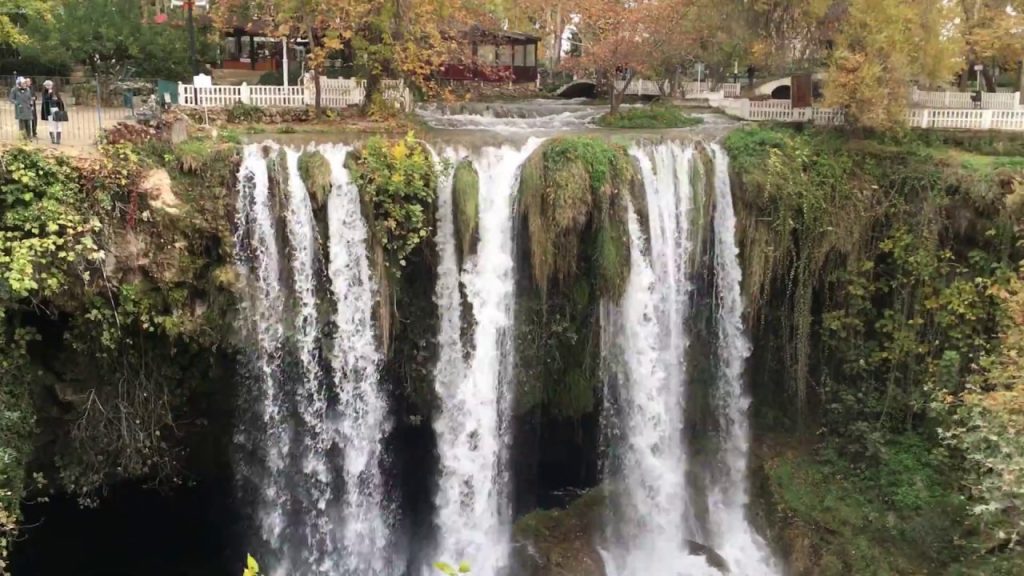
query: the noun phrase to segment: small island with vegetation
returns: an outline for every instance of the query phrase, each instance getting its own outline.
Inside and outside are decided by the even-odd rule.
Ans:
[[[653,129],[686,128],[703,124],[702,118],[684,113],[679,108],[663,105],[651,105],[649,106],[622,108],[616,112],[604,114],[597,119],[597,124],[604,128],[627,129]]]

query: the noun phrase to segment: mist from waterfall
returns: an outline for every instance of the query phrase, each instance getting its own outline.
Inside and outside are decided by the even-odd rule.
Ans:
[[[515,272],[514,259],[514,198],[521,166],[542,141],[533,138],[522,147],[484,147],[470,156],[479,177],[479,241],[476,255],[465,260],[460,271],[456,259],[452,204],[451,175],[446,175],[439,186],[437,243],[440,259],[435,297],[440,316],[439,357],[434,376],[440,407],[434,423],[440,462],[439,485],[436,502],[437,551],[434,558],[454,563],[469,561],[474,575],[494,576],[507,564],[511,526],[508,454],[512,393]],[[461,282],[472,311],[473,333],[468,343],[461,340],[462,310],[458,286]],[[451,164],[466,153],[448,148],[443,154]]]
[[[733,574],[765,576],[779,573],[766,546],[747,521],[749,451],[748,398],[743,389],[744,363],[751,349],[742,327],[743,308],[727,158],[723,149],[713,145],[714,191],[704,191],[704,169],[694,149],[671,141],[655,145],[635,145],[631,150],[644,184],[649,231],[648,239],[633,206],[628,207],[631,268],[624,296],[618,303],[606,303],[602,312],[602,341],[606,376],[604,426],[607,455],[603,469],[610,500],[606,542],[602,550],[609,575],[683,576],[720,573],[702,556],[691,553],[691,542],[708,544],[723,556]],[[686,364],[690,317],[705,306],[714,306],[717,346],[714,418],[718,423],[719,452],[711,457],[710,471],[695,470],[685,426],[687,390],[692,367]],[[693,269],[703,256],[694,252],[701,247],[704,195],[712,193],[714,270]],[[715,286],[714,302],[695,301],[693,274],[712,274]],[[705,481],[691,487],[693,473],[706,475]]]
[[[240,271],[249,286],[241,314],[257,344],[251,359],[248,412],[240,415],[239,468],[242,483],[257,494],[256,517],[274,575],[355,576],[365,574],[393,575],[400,564],[391,548],[391,526],[395,519],[382,481],[383,442],[389,430],[386,401],[379,382],[380,364],[379,341],[372,315],[377,295],[367,256],[368,231],[360,210],[359,194],[344,165],[348,147],[326,146],[320,148],[331,169],[331,190],[326,203],[327,231],[319,231],[314,210],[299,171],[299,150],[284,149],[284,167],[276,167],[278,147],[268,146],[272,158],[264,158],[264,145],[250,145],[245,148],[239,179],[237,252]],[[282,174],[275,199],[268,170],[268,162]],[[277,205],[283,212],[284,230],[278,230]],[[321,248],[322,233],[327,235],[327,255]],[[280,260],[281,246],[288,256],[286,264]]]

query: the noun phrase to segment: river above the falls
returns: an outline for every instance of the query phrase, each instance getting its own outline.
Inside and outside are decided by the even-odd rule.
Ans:
[[[610,138],[626,142],[641,139],[650,141],[671,140],[716,140],[739,124],[737,120],[708,108],[687,108],[686,113],[701,119],[703,123],[694,127],[671,129],[615,129],[598,127],[596,120],[609,109],[607,104],[585,99],[560,100],[556,99],[531,99],[518,101],[470,102],[419,105],[415,111],[416,116],[424,124],[416,136],[436,146],[453,145],[473,150],[484,146],[523,145],[531,137],[547,137],[584,134]],[[353,143],[369,138],[366,132],[340,130],[333,133],[312,134],[299,132],[293,134],[267,133],[249,135],[246,140],[250,142],[259,142],[270,139],[282,145],[299,146],[315,143]],[[643,104],[624,104],[623,108],[639,107]]]

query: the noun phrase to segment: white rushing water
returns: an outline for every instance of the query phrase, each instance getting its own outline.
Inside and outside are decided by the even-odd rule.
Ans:
[[[386,402],[379,380],[380,355],[377,335],[372,316],[376,293],[367,254],[368,229],[361,213],[359,194],[344,165],[348,147],[329,146],[322,149],[332,171],[332,188],[327,205],[329,236],[329,280],[335,303],[335,340],[331,347],[331,363],[334,373],[338,405],[329,418],[330,438],[342,448],[345,492],[341,509],[342,574],[355,576],[365,574],[386,575],[394,573],[398,565],[392,558],[389,534],[394,515],[385,497],[381,467],[383,443],[390,427]]]
[[[331,496],[332,480],[327,459],[328,440],[324,432],[326,402],[320,362],[317,287],[320,283],[319,240],[308,191],[302,180],[298,166],[300,151],[289,147],[286,151],[287,193],[286,228],[292,264],[291,271],[294,300],[294,336],[299,360],[300,374],[296,396],[301,423],[300,439],[301,479],[294,487],[301,499],[304,523],[302,527],[307,544],[308,564],[316,569],[313,573],[330,574],[334,572],[335,550],[331,521],[327,508]]]
[[[250,145],[245,147],[239,178],[237,250],[241,271],[250,279],[251,287],[245,304],[257,345],[254,353],[253,388],[258,397],[251,405],[256,420],[245,434],[244,441],[259,444],[253,448],[258,461],[247,467],[258,490],[256,507],[262,538],[277,549],[285,526],[288,498],[286,475],[290,450],[290,440],[287,428],[281,367],[284,333],[283,320],[284,298],[281,283],[274,215],[271,206],[269,175],[261,145]]]
[[[359,195],[343,164],[348,147],[328,146],[321,149],[330,166],[332,190],[327,200],[328,255],[325,269],[313,207],[299,171],[300,150],[285,149],[281,198],[273,198],[263,145],[249,145],[245,150],[239,181],[237,253],[240,270],[250,283],[242,319],[251,325],[257,346],[253,352],[252,417],[242,424],[243,457],[239,469],[244,481],[257,487],[256,514],[273,575],[329,576],[390,575],[402,564],[390,548],[393,517],[381,473],[383,441],[389,430],[386,401],[379,383],[379,345],[372,315],[377,295],[367,256],[367,227],[361,214]],[[333,340],[327,342],[321,314],[328,291],[333,301]],[[284,231],[277,232],[276,205],[283,213]],[[288,274],[282,274],[281,245],[288,256]]]
[[[613,497],[609,528],[611,540],[604,556],[610,573],[622,576],[641,574],[659,576],[714,573],[702,557],[689,555],[687,540],[695,537],[697,530],[687,488],[687,455],[682,432],[685,376],[686,320],[690,290],[686,267],[690,252],[688,222],[692,194],[689,177],[693,152],[674,143],[650,147],[634,147],[630,152],[638,163],[644,183],[650,223],[649,258],[639,220],[630,206],[629,221],[631,268],[623,301],[606,316],[609,325],[602,327],[614,349],[605,353],[619,389],[605,392],[616,399],[607,421],[616,425],[612,461],[605,466]]]
[[[452,105],[420,105],[415,112],[432,127],[446,129],[497,131],[501,133],[534,133],[538,131],[561,131],[587,128],[599,116],[607,111],[605,107],[589,105],[579,101],[551,100],[535,100],[524,102],[467,103]]]
[[[650,232],[649,247],[632,206],[629,211],[631,269],[623,299],[616,305],[605,305],[602,328],[608,374],[605,424],[614,428],[607,441],[610,454],[604,470],[611,492],[609,539],[602,553],[610,576],[683,576],[720,573],[701,556],[691,555],[689,541],[707,544],[724,557],[733,575],[754,576],[778,574],[769,551],[747,520],[748,489],[747,464],[749,453],[748,399],[743,390],[743,367],[751,348],[743,332],[741,281],[727,160],[724,150],[714,146],[715,190],[694,190],[690,181],[704,182],[693,148],[668,142],[656,145],[634,146],[631,152],[640,169],[646,193]],[[695,259],[693,242],[703,232],[691,229],[691,222],[703,222],[695,213],[694,197],[713,192],[716,302],[695,302],[693,306],[715,306],[717,311],[718,371],[715,410],[723,435],[718,459],[722,473],[708,476],[707,525],[697,522],[693,489],[686,483],[691,462],[684,426],[687,375],[686,354],[693,288],[689,279]]]
[[[512,334],[514,289],[513,203],[521,165],[541,141],[533,138],[523,148],[485,147],[471,157],[479,176],[479,240],[477,256],[465,262],[460,276],[473,312],[474,329],[470,359],[463,364],[464,349],[458,337],[461,320],[455,275],[454,230],[448,214],[439,215],[438,237],[441,257],[436,298],[441,316],[440,359],[435,372],[435,384],[441,406],[434,423],[440,460],[439,490],[436,497],[438,540],[436,559],[452,562],[469,561],[474,575],[493,576],[507,563],[511,521],[510,514],[506,444],[510,436]],[[451,183],[445,180],[440,189],[439,205],[450,211]]]
[[[723,472],[711,479],[708,498],[711,544],[726,558],[734,572],[755,576],[779,574],[765,541],[754,531],[747,518],[747,507],[749,502],[748,469],[750,435],[748,413],[750,398],[744,390],[744,365],[752,349],[743,329],[742,271],[739,262],[735,234],[736,221],[733,206],[727,153],[715,144],[712,149],[714,165],[714,219],[716,296],[718,300],[718,354],[719,370],[715,397],[721,437],[719,457]]]

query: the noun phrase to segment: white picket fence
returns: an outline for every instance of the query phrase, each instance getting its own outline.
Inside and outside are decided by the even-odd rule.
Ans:
[[[1024,131],[1024,109],[1012,110],[970,109],[930,109],[914,108],[907,111],[908,125],[912,127],[943,129],[988,130]],[[753,101],[746,99],[723,99],[712,103],[719,108],[729,114],[745,120],[787,122],[812,122],[817,125],[841,125],[846,121],[842,109],[814,107],[794,109],[789,101],[777,100]]]
[[[926,108],[939,108],[972,109],[976,106],[971,99],[972,93],[968,92],[938,91],[920,91],[915,87],[911,92],[911,102],[915,107]],[[1000,92],[994,93],[982,92],[980,108],[994,110],[1015,110],[1024,109],[1020,102],[1020,92]]]
[[[244,83],[238,86],[219,86],[199,87],[189,84],[178,83],[178,104],[185,106],[212,107],[229,107],[238,102],[261,107],[281,107],[290,108],[311,106],[315,105],[316,93],[314,81],[307,77],[301,86],[250,86]],[[353,79],[331,79],[321,78],[321,106],[328,108],[340,108],[362,105],[366,96],[365,81]],[[384,80],[382,87],[385,100],[407,111],[412,109],[413,101],[411,93],[401,80]]]

